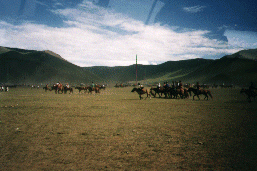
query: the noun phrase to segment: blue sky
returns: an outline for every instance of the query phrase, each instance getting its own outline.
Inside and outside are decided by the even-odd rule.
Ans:
[[[231,54],[243,49],[248,49],[257,48],[257,14],[256,9],[257,3],[252,0],[236,1],[224,1],[218,0],[214,2],[209,0],[198,0],[190,1],[182,0],[178,1],[166,0],[56,0],[0,0],[0,46],[39,50],[50,50],[60,55],[70,62],[79,66],[126,66],[134,64],[136,55],[138,56],[138,63],[143,64],[158,64],[168,61],[181,60],[199,58],[217,59],[227,54]]]

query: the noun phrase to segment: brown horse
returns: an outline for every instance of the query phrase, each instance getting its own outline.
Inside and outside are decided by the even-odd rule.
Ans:
[[[145,88],[141,89],[142,88],[133,88],[131,92],[135,92],[136,91],[139,95],[140,101],[143,97],[141,96],[144,94],[148,95],[147,96],[145,99],[148,97],[151,99],[151,95],[149,90]]]
[[[244,93],[248,96],[247,97],[249,103],[252,102],[251,97],[253,97],[253,101],[254,101],[256,96],[257,96],[257,91],[256,90],[252,90],[252,91],[249,89],[243,89],[245,88],[241,89],[240,93]]]
[[[61,83],[57,84],[59,85],[55,84],[52,86],[52,90],[55,90],[56,95],[57,93],[60,94],[60,90],[62,94],[64,90],[64,89],[63,85]]]
[[[76,87],[74,88],[79,90],[79,94],[82,90],[84,90],[84,94],[88,89],[90,87]]]
[[[198,90],[195,88],[190,87],[188,90],[188,92],[191,92],[191,90],[194,94],[193,99],[194,101],[194,97],[197,96],[200,101],[200,99],[199,95],[201,95],[201,94],[205,96],[204,100],[205,99],[207,98],[208,101],[208,94],[213,100],[213,97],[210,90],[204,90],[202,89]]]
[[[174,98],[177,98],[179,94],[179,96],[182,100],[183,99],[190,97],[189,96],[188,89],[180,88],[178,88],[174,90],[173,91]]]

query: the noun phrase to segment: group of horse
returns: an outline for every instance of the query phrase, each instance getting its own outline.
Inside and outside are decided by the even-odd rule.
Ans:
[[[71,93],[69,94],[73,93],[73,88],[71,87],[64,86],[60,83],[58,84],[54,84],[54,85],[50,87],[47,85],[44,87],[42,88],[46,91],[50,91],[54,90],[56,94],[61,94],[59,93],[63,94],[61,93],[67,94],[68,91]]]
[[[92,86],[88,86],[84,87],[76,87],[74,88],[79,90],[79,92],[80,94],[83,89],[84,93],[88,92],[88,94],[91,93],[91,95],[93,91],[96,93],[100,93],[100,89],[106,89],[99,86],[91,87]]]
[[[50,87],[47,85],[44,87],[42,88],[46,91],[50,91],[54,90],[56,94],[63,94],[61,93],[67,94],[68,91],[71,95],[73,92],[73,88],[69,86],[68,88],[68,86],[64,86],[60,83],[58,84],[54,84],[54,85]],[[105,86],[96,85],[95,87],[87,86],[83,87],[79,86],[81,87],[76,87],[74,88],[79,90],[79,93],[84,90],[84,94],[85,93],[87,92],[92,94],[92,92],[99,93],[100,93],[100,89],[105,89]]]
[[[193,101],[196,95],[200,101],[200,99],[199,95],[204,95],[204,99],[208,100],[210,96],[213,100],[213,97],[210,90],[202,89],[197,89],[192,87],[186,88],[182,88],[164,87],[151,87],[150,89],[146,88],[133,88],[131,92],[137,92],[141,101],[142,97],[143,99],[142,95],[146,94],[146,98],[150,98],[151,100],[151,96],[156,97],[156,94],[158,94],[159,98],[161,98],[163,94],[165,98],[169,98],[178,99],[176,98],[185,99],[192,95],[191,91],[192,93],[193,91]]]

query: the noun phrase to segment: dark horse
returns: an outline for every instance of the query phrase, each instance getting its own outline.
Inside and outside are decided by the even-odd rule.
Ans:
[[[161,98],[163,93],[165,96],[166,99],[168,94],[169,96],[168,91],[169,93],[169,88],[159,87],[161,88],[152,87],[150,90],[150,92],[155,98],[157,93],[158,94],[160,99]]]
[[[254,90],[251,91],[250,89],[243,89],[245,88],[241,89],[240,93],[244,93],[248,96],[247,97],[249,103],[252,102],[251,97],[253,97],[253,101],[254,101],[256,96],[257,96],[257,92]]]
[[[61,93],[63,93],[64,89],[63,85],[61,83],[57,84],[59,85],[55,84],[52,86],[52,90],[55,90],[56,95],[58,93],[59,94],[61,90]]]
[[[52,89],[47,86],[43,87],[43,88],[45,91],[46,93],[48,89],[50,92]]]
[[[89,88],[90,87],[76,87],[74,88],[79,90],[79,94],[82,90],[84,90],[84,94]]]
[[[188,89],[184,88],[178,88],[174,89],[176,88],[171,88],[170,91],[170,96],[173,96],[174,98],[178,98],[178,96],[182,99],[188,98],[189,96]]]
[[[213,100],[213,96],[211,94],[210,90],[204,90],[202,89],[198,90],[195,88],[190,87],[188,90],[188,92],[191,92],[191,90],[194,94],[193,99],[194,101],[194,97],[197,96],[199,100],[200,100],[200,99],[199,95],[203,94],[205,96],[204,100],[205,99],[207,98],[208,101],[208,94]]]
[[[131,92],[135,92],[136,91],[139,95],[140,101],[143,97],[141,96],[144,94],[148,95],[147,96],[145,99],[148,97],[151,99],[151,95],[149,90],[145,88],[141,89],[142,88],[133,88]]]
[[[95,91],[95,93],[100,93],[100,91],[99,87],[88,87],[88,94],[91,93],[92,95],[92,91]]]
[[[73,88],[71,87],[66,87],[65,85],[64,90],[64,94],[66,94],[68,90],[69,92],[70,90],[70,94],[74,93],[73,92]]]

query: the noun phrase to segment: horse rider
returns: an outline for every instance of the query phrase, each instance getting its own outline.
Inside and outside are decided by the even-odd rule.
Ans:
[[[141,91],[144,87],[142,84],[138,83],[139,89],[141,89]]]
[[[182,90],[183,89],[183,85],[181,81],[179,81],[178,85],[178,89]]]
[[[200,85],[198,81],[196,85],[197,90],[197,94],[199,94],[200,89]]]
[[[95,86],[94,82],[92,82],[91,87],[94,91]]]
[[[172,81],[172,88],[175,88],[175,83],[176,82]]]
[[[251,82],[249,88],[249,90],[251,93],[252,94],[256,93],[253,91],[257,90],[257,88],[255,88],[255,86],[253,82]]]
[[[67,88],[69,88],[69,84],[67,82],[66,87]]]
[[[160,81],[157,85],[157,89],[159,90],[161,86]]]

